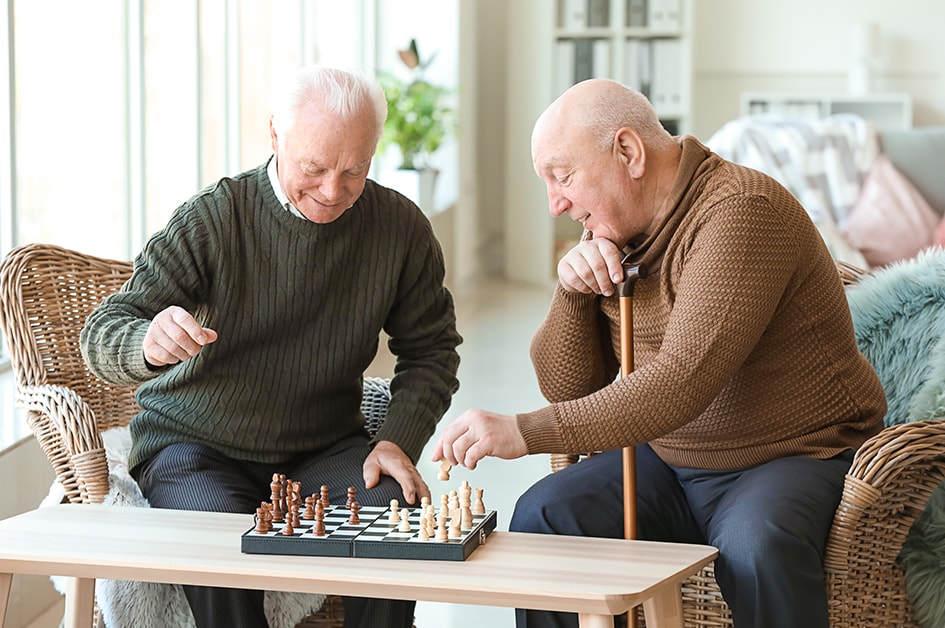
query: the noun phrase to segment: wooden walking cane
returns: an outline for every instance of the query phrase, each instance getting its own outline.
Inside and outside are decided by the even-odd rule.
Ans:
[[[621,376],[626,378],[633,370],[633,331],[632,298],[636,281],[645,275],[645,266],[641,264],[633,266],[624,266],[624,280],[620,285],[620,354]],[[630,446],[622,449],[623,476],[624,539],[636,539],[636,496],[635,451],[634,447]]]
[[[645,275],[645,266],[641,264],[633,266],[624,266],[624,280],[620,286],[619,306],[620,350],[621,377],[627,377],[633,370],[633,331],[632,298],[636,281]],[[637,537],[635,451],[633,445],[622,448],[623,487],[624,539],[633,539]],[[638,607],[634,607],[628,611],[628,628],[635,628],[638,624]]]

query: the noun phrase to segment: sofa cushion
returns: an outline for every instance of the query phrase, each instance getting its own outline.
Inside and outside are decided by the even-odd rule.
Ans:
[[[875,161],[845,224],[841,228],[842,234],[850,244],[861,252],[870,266],[881,266],[912,257],[931,244],[940,219],[916,188],[892,163],[889,158],[881,154]]]
[[[882,149],[896,166],[915,186],[940,217],[945,213],[945,126],[897,130],[887,130],[880,133],[880,142]]]

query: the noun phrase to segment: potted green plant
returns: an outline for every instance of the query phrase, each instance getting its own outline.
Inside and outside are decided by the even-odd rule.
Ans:
[[[383,152],[392,145],[398,147],[401,155],[401,170],[422,170],[432,168],[430,158],[440,147],[445,139],[453,133],[455,112],[451,102],[452,90],[443,86],[432,84],[424,78],[424,72],[437,55],[432,55],[425,61],[421,61],[415,38],[411,40],[408,49],[398,51],[399,57],[409,74],[409,79],[403,80],[389,72],[380,73],[378,80],[385,92],[388,102],[388,114],[379,148]]]

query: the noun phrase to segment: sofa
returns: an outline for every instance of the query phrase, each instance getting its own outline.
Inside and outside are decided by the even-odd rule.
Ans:
[[[727,123],[705,143],[714,151],[728,159],[768,173],[788,188],[807,209],[835,258],[868,269],[910,258],[932,245],[945,245],[945,126],[895,130],[876,130],[870,122],[854,114],[838,114],[820,119],[785,118],[768,115],[745,116]]]

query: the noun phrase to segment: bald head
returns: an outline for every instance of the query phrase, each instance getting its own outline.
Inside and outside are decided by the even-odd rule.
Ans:
[[[644,95],[617,82],[605,79],[590,79],[574,85],[552,103],[537,120],[532,135],[532,150],[534,155],[536,144],[552,137],[561,140],[581,140],[585,143],[589,140],[601,150],[607,150],[611,146],[617,129],[627,127],[633,129],[648,147],[659,149],[675,143],[671,136],[663,127],[654,109]]]

